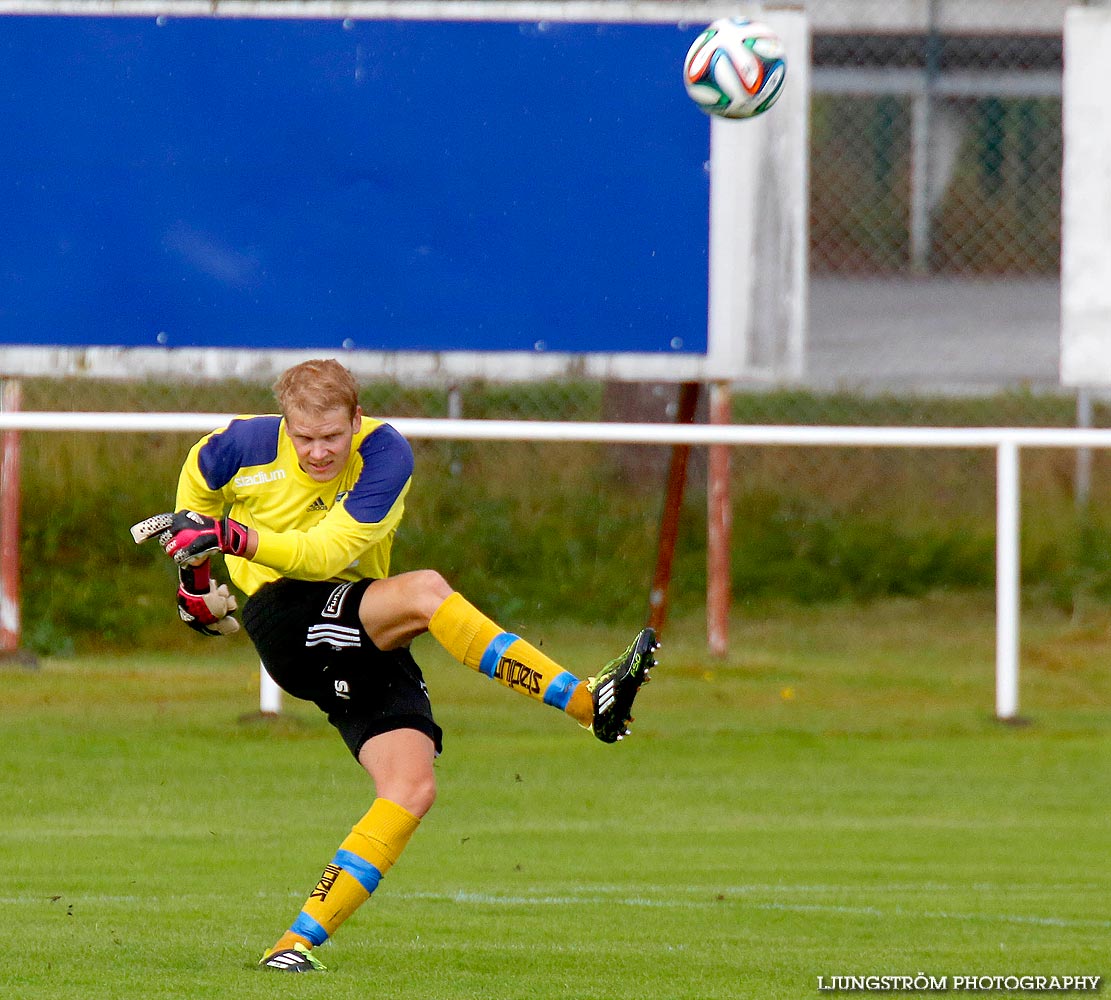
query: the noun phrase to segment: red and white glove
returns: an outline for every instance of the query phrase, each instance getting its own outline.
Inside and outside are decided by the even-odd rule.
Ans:
[[[141,542],[156,535],[165,552],[179,565],[199,562],[218,552],[239,556],[245,555],[249,539],[249,528],[228,517],[217,519],[188,510],[183,510],[173,514],[157,514],[133,526],[131,532],[136,542]]]
[[[181,620],[191,628],[206,636],[231,635],[239,630],[239,622],[231,615],[237,608],[237,601],[225,584],[217,585],[211,577],[207,560],[196,566],[179,566],[178,610]]]

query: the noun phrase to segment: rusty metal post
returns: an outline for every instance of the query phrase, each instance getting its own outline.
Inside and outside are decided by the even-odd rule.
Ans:
[[[6,429],[0,436],[2,455],[0,462],[0,656],[10,657],[19,654],[21,639],[20,562],[19,549],[20,527],[20,438],[18,430]],[[5,379],[0,390],[0,410],[6,413],[17,412],[21,405],[21,386],[18,380]]]
[[[707,634],[709,649],[714,655],[724,656],[728,647],[728,619],[731,601],[730,548],[731,544],[730,449],[729,445],[710,445],[708,449],[708,488],[707,569]],[[731,423],[731,392],[728,384],[718,382],[710,386],[709,421],[711,425],[726,425]]]
[[[649,597],[648,625],[660,633],[667,616],[668,595],[682,503],[685,488],[690,450],[690,445],[674,445],[671,451],[666,489],[659,530],[656,565]],[[694,421],[701,384],[687,381],[680,386],[675,420],[677,424],[690,424]]]

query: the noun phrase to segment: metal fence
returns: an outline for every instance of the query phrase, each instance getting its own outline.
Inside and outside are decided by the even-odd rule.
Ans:
[[[1062,3],[1039,0],[1009,3],[919,3],[920,19],[905,17],[906,5],[887,5],[886,17],[875,4],[812,0],[814,84],[812,124],[811,262],[816,273],[983,275],[1001,276],[1056,275],[1060,254]],[[971,27],[954,24],[958,10]]]
[[[812,0],[807,5],[813,33],[810,174],[810,259],[811,293],[807,385],[820,390],[989,396],[1002,390],[1058,394],[1062,140],[1061,117],[1062,29],[1066,3],[1061,0],[931,0],[893,4],[854,0]],[[1033,416],[1025,402],[1000,400],[999,423],[1023,424]]]

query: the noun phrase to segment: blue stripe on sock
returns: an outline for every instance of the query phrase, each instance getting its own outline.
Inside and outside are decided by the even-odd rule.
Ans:
[[[544,694],[544,703],[560,710],[565,710],[573,692],[580,682],[578,678],[569,672],[564,671],[552,680]]]
[[[290,928],[291,932],[306,938],[314,946],[318,946],[324,943],[328,938],[328,933],[322,925],[303,911],[301,911]]]
[[[359,882],[368,893],[373,893],[377,887],[382,877],[381,872],[368,861],[353,853],[345,850],[338,850],[332,863],[346,871]]]
[[[479,667],[480,672],[490,678],[494,677],[498,665],[506,649],[520,638],[516,634],[502,632],[491,641],[482,656]]]

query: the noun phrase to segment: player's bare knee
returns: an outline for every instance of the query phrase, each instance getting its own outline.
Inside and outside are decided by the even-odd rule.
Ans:
[[[413,571],[410,575],[412,584],[413,606],[427,625],[436,609],[452,594],[452,589],[445,579],[438,571],[429,569]]]
[[[418,817],[426,815],[434,803],[437,792],[434,774],[415,775],[404,780],[392,783],[387,787],[379,788],[379,794],[401,806],[409,812]]]
[[[425,780],[412,789],[413,805],[410,810],[414,815],[423,816],[431,809],[436,799],[437,789],[434,776],[430,775]]]

